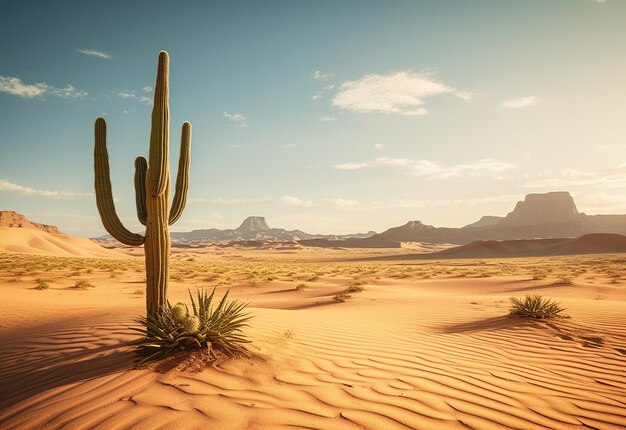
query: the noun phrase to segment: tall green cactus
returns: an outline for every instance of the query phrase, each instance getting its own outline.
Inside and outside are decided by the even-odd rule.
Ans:
[[[111,187],[106,139],[106,124],[104,118],[98,118],[95,123],[95,138],[94,159],[96,202],[104,227],[115,238],[126,245],[137,246],[144,245],[147,283],[146,303],[148,318],[155,317],[166,303],[170,253],[170,242],[169,227],[179,219],[185,207],[189,181],[191,126],[190,122],[185,122],[182,127],[179,165],[174,198],[170,208],[169,135],[169,57],[167,52],[163,51],[159,55],[153,105],[149,155],[149,162],[141,156],[135,160],[135,190],[137,213],[140,222],[146,226],[145,237],[131,232],[125,228],[116,213]]]

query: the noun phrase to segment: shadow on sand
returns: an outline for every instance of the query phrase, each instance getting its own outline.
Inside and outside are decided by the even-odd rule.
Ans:
[[[0,364],[0,411],[23,400],[43,392],[47,390],[116,373],[134,368],[138,358],[128,339],[135,337],[123,322],[107,327],[108,334],[104,342],[97,334],[90,334],[94,327],[93,323],[88,326],[78,326],[70,319],[65,319],[51,324],[41,325],[6,333],[0,333]],[[0,425],[7,418],[0,413]]]
[[[467,333],[483,331],[492,331],[506,329],[516,329],[533,327],[537,327],[539,323],[537,321],[527,318],[512,317],[507,315],[508,316],[500,316],[458,324],[448,325],[441,328],[441,332],[449,334],[456,333]]]

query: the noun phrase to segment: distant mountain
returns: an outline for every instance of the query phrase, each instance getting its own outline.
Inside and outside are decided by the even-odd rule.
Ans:
[[[465,244],[480,240],[508,240],[550,238],[573,238],[592,233],[603,233],[626,234],[626,215],[587,215],[578,211],[573,199],[568,192],[551,192],[543,194],[528,194],[523,201],[518,202],[513,210],[504,217],[484,216],[478,221],[460,228],[435,227],[418,221],[411,221],[404,225],[391,228],[383,232],[364,239],[342,244],[331,241],[316,241],[315,246],[369,247],[381,247],[381,243],[393,247],[400,242],[414,242],[447,244]]]
[[[505,217],[495,216],[482,216],[479,220],[473,223],[467,225],[462,228],[476,228],[483,227],[495,224],[497,223]]]
[[[236,230],[242,232],[256,232],[260,231],[271,230],[270,229],[264,217],[256,216],[251,216],[246,218],[243,222]]]
[[[270,228],[263,216],[249,216],[235,229],[200,229],[187,232],[171,232],[172,246],[200,246],[212,244],[245,243],[289,242],[320,239],[333,240],[359,239],[374,236],[376,232],[361,233],[341,235],[332,235],[312,234],[297,230],[288,230],[280,228]],[[116,242],[109,234],[95,239],[116,247]]]

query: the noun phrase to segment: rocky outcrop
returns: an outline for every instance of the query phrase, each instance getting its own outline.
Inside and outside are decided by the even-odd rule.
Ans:
[[[13,211],[0,211],[0,227],[19,228],[26,228],[39,230],[44,231],[48,233],[59,233],[58,228],[54,226],[33,222],[29,220],[23,215]]]
[[[579,213],[572,197],[568,192],[551,192],[542,194],[528,194],[523,201],[519,201],[516,205],[513,211],[509,213],[506,217],[498,222],[499,225],[533,225],[562,222],[579,221],[586,215]]]
[[[264,217],[260,216],[248,216],[236,230],[240,232],[245,233],[263,231],[270,230],[270,229]]]

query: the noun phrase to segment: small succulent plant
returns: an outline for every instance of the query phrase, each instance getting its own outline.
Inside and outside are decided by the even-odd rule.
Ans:
[[[143,338],[136,342],[139,347],[148,353],[142,362],[160,358],[184,349],[205,349],[215,357],[215,352],[219,350],[231,356],[246,352],[244,345],[250,342],[243,333],[242,329],[252,317],[245,310],[247,303],[243,303],[236,300],[228,300],[228,290],[217,305],[213,306],[216,288],[210,294],[199,288],[195,300],[190,290],[191,310],[183,303],[179,302],[173,306],[168,302],[156,316],[142,317],[136,321],[142,324],[142,328],[132,327],[130,328],[143,334]]]

